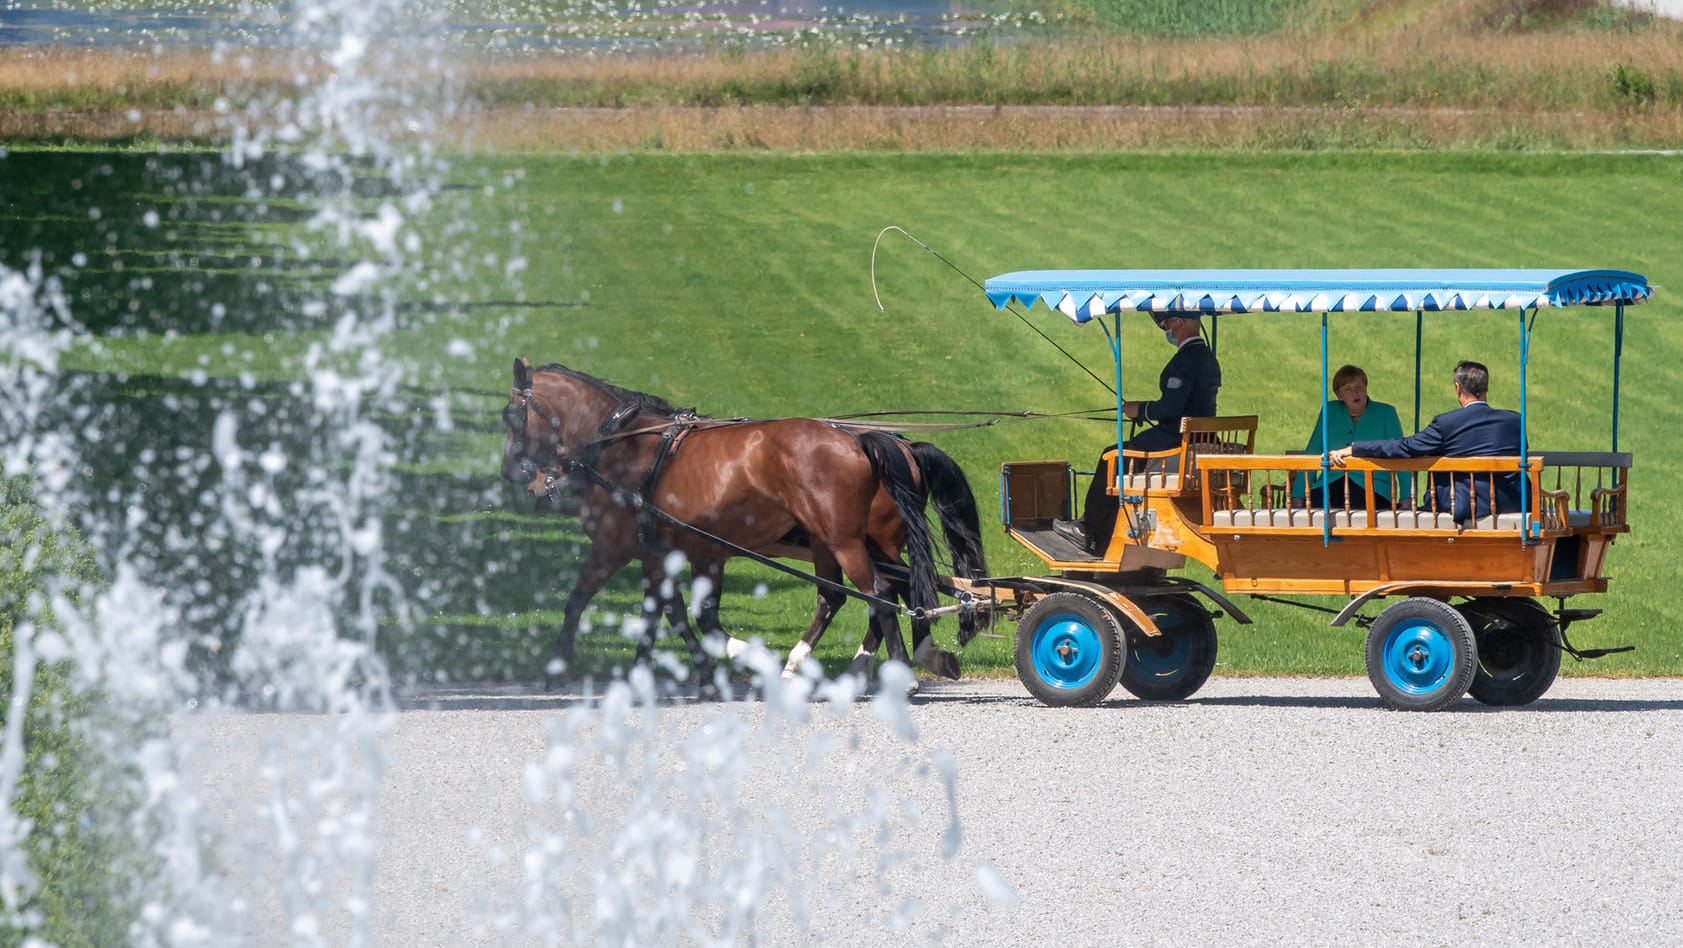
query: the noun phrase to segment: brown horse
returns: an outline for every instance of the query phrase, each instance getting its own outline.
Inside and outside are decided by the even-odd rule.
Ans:
[[[872,561],[872,552],[896,559],[904,546],[911,567],[899,591],[916,610],[930,608],[935,598],[928,529],[922,515],[923,498],[901,441],[878,432],[851,432],[811,419],[721,423],[680,413],[658,398],[623,389],[557,365],[534,371],[524,357],[514,363],[514,389],[503,416],[507,428],[502,475],[542,500],[565,482],[577,488],[579,516],[592,545],[569,598],[555,652],[561,669],[569,662],[582,608],[616,571],[635,557],[644,565],[645,637],[638,656],[645,657],[660,610],[686,641],[704,673],[711,659],[692,634],[666,552],[676,549],[687,557],[703,590],[700,617],[704,633],[720,634],[716,604],[729,549],[637,510],[643,500],[679,520],[739,546],[776,555],[803,555],[814,562],[819,577],[846,577],[879,601],[872,606],[871,639],[888,642],[891,657],[907,661],[894,613],[880,603],[896,586]],[[949,544],[970,575],[984,574],[973,502],[961,473],[947,458],[945,467],[930,460],[944,494],[936,500],[944,519],[968,502],[971,527],[968,539],[949,525]],[[925,622],[913,622],[921,665],[956,678],[957,657],[933,647]],[[819,605],[804,644],[816,641],[843,598],[841,592],[821,586]],[[953,479],[962,485],[963,501],[951,498]]]

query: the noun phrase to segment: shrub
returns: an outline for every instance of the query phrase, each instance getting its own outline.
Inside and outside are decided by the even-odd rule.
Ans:
[[[1615,97],[1622,105],[1648,105],[1656,100],[1656,85],[1653,77],[1638,67],[1621,63],[1615,67],[1612,78]]]
[[[40,662],[35,669],[23,729],[25,748],[24,766],[11,804],[14,814],[33,825],[23,847],[38,884],[10,920],[27,925],[27,933],[59,946],[99,946],[123,943],[136,912],[132,872],[139,865],[120,829],[126,805],[106,788],[111,784],[97,754],[85,741],[82,728],[98,715],[93,700],[73,692],[64,663]],[[53,615],[41,602],[49,577],[60,576],[82,586],[98,578],[91,551],[78,535],[55,531],[37,512],[23,483],[0,479],[0,707],[8,707],[14,692],[15,632],[21,619],[43,630],[54,627]],[[0,942],[9,943],[23,932],[0,927]]]

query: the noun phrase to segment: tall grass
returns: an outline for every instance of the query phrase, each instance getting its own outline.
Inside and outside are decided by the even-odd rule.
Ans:
[[[995,105],[1297,107],[1348,110],[1427,109],[1449,114],[1465,109],[1506,116],[1533,129],[1582,112],[1575,135],[1616,120],[1636,123],[1683,107],[1683,29],[1658,22],[1638,31],[1480,32],[1425,17],[1358,31],[1325,28],[1299,33],[1155,39],[1110,37],[1044,43],[914,51],[818,47],[717,56],[678,55],[597,59],[572,56],[465,56],[438,66],[453,73],[474,109],[501,117],[484,123],[491,134],[524,121],[530,109],[607,108]],[[291,97],[313,69],[261,52],[241,57],[51,49],[14,48],[0,51],[0,131],[12,138],[51,133],[43,124],[70,115],[103,114],[111,135],[134,135],[136,126],[169,136],[206,113],[237,111],[249,103]],[[1197,16],[1221,17],[1246,6],[1201,6],[1142,2],[1124,7],[1206,10]]]
[[[471,64],[463,68],[468,90],[484,105],[593,106],[725,105],[758,103],[812,105],[1041,104],[1068,105],[1383,105],[1547,110],[1571,108],[1612,109],[1639,104],[1617,75],[1640,76],[1653,89],[1647,103],[1683,104],[1683,35],[1655,32],[1633,37],[1593,35],[1572,43],[1539,36],[1437,38],[1427,45],[1406,34],[1353,42],[1344,39],[1146,40],[1119,39],[1030,47],[978,47],[907,54],[877,50],[816,49],[750,55],[728,62],[675,57],[583,63],[559,59]]]

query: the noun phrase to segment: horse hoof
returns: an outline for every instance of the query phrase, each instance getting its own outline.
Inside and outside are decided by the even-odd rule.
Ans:
[[[874,655],[859,655],[852,660],[844,673],[855,678],[859,682],[861,691],[869,685],[874,664]]]
[[[957,680],[961,678],[961,668],[958,656],[954,653],[943,650],[933,650],[933,654],[924,657],[919,664],[932,673],[951,680]]]
[[[938,673],[952,680],[958,680],[962,677],[960,659],[955,653],[942,651],[940,665]]]
[[[544,682],[544,691],[549,692],[554,691],[566,685],[571,680],[568,672],[571,662],[558,656],[551,659],[545,667]]]
[[[957,655],[939,648],[932,638],[926,638],[914,651],[913,660],[921,667],[939,676],[954,680],[961,678],[960,663]]]

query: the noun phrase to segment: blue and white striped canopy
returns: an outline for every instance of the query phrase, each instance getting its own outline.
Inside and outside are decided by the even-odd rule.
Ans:
[[[985,291],[996,308],[1005,309],[1013,300],[1031,309],[1036,300],[1078,322],[1126,310],[1197,313],[1438,311],[1488,309],[1517,309],[1644,302],[1654,290],[1643,275],[1620,270],[1480,269],[1377,269],[1343,270],[1054,270],[1013,272],[986,280]]]

